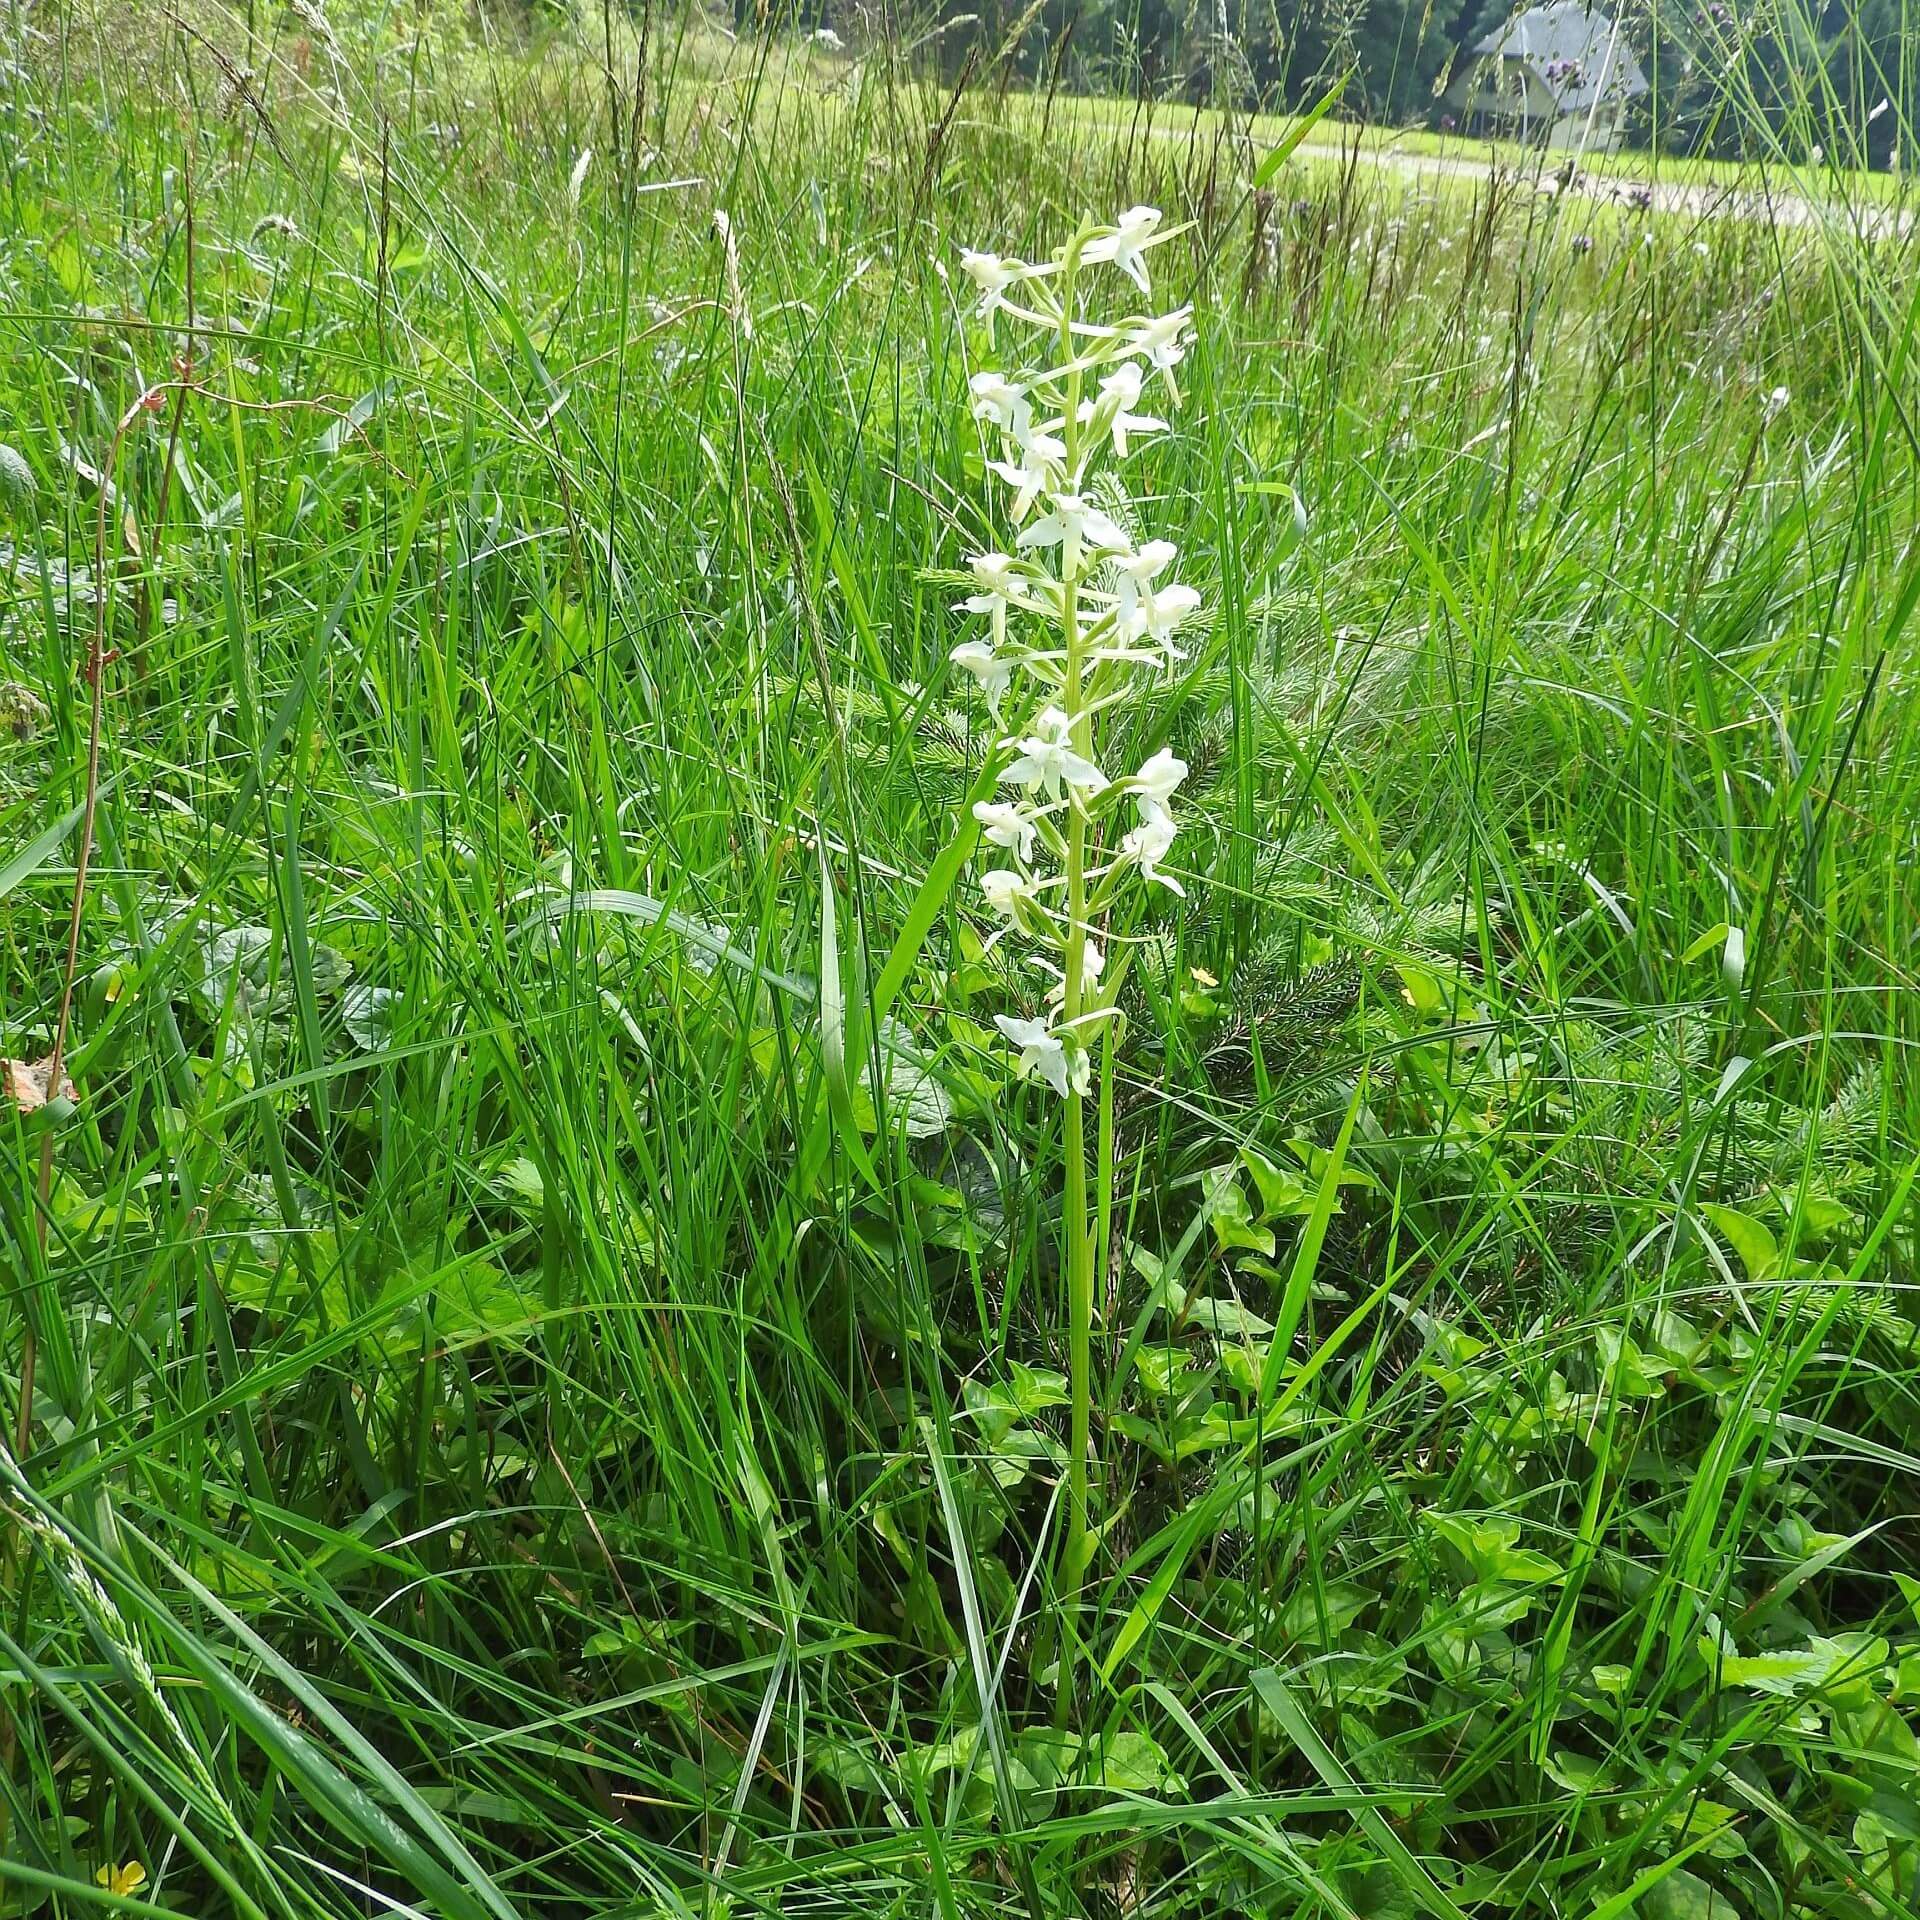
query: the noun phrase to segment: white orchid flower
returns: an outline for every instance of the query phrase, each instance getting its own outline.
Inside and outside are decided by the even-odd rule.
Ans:
[[[1114,552],[1128,549],[1128,537],[1104,510],[1077,493],[1059,492],[1051,495],[1051,511],[1022,531],[1016,543],[1021,547],[1060,545],[1062,549],[1062,567],[1069,571],[1076,565],[1082,552]]]
[[[1030,270],[1022,261],[1004,258],[997,253],[962,248],[960,265],[981,296],[977,312],[990,326],[993,314],[1005,303],[1008,291],[1026,277]]]
[[[1094,449],[1088,437],[1083,436],[1078,440],[1071,466],[1064,436],[1066,424],[1064,415],[1055,415],[1041,421],[1014,443],[1029,459],[1029,465],[1036,453],[1044,459],[1056,476],[1055,484],[1077,492]],[[1076,409],[1076,422],[1084,429],[1092,424],[1095,402],[1083,400]]]
[[[1002,780],[1017,786],[1040,788],[1049,799],[1058,798],[1062,785],[1075,790],[1095,789],[1107,785],[1105,774],[1072,746],[1072,719],[1058,707],[1048,706],[1035,718],[1032,732],[1018,743],[1021,755],[1006,768]]]
[[[1123,837],[1120,849],[1122,858],[1137,863],[1144,878],[1184,897],[1184,887],[1174,878],[1160,871],[1158,864],[1170,851],[1178,830],[1170,813],[1157,801],[1142,796],[1139,807],[1140,824]]]
[[[1113,555],[1109,562],[1119,585],[1119,598],[1123,606],[1130,607],[1140,588],[1158,577],[1177,556],[1178,548],[1170,541],[1156,539],[1144,543],[1138,548]]]
[[[998,427],[1020,440],[1028,431],[1031,413],[1026,391],[1022,385],[994,372],[981,372],[972,376],[969,385],[973,398],[972,409],[974,417]]]
[[[1115,619],[1117,632],[1124,643],[1145,638],[1163,650],[1169,663],[1182,657],[1171,641],[1175,630],[1201,605],[1201,596],[1191,587],[1175,584],[1157,588],[1154,581],[1177,554],[1171,542],[1153,541],[1144,544],[1136,553],[1120,556],[1112,562],[1116,574]]]
[[[1024,520],[1038,496],[1053,486],[1065,455],[1065,446],[1045,434],[1034,434],[1021,449],[1019,461],[988,461],[987,468],[1014,489],[1015,499],[1011,511],[1015,525]]]
[[[1167,379],[1168,386],[1178,400],[1178,390],[1172,370],[1185,358],[1185,340],[1193,308],[1189,305],[1176,311],[1147,320],[1135,328],[1126,338],[1125,352],[1142,356]]]
[[[968,556],[967,565],[983,590],[997,594],[1016,603],[1026,580],[1018,563],[1012,556],[996,551]]]
[[[1031,864],[1038,827],[1034,817],[1016,804],[990,801],[974,802],[972,813],[982,830],[983,837],[990,843],[1013,852],[1023,865]]]
[[[1004,645],[1008,606],[1019,604],[1020,579],[1010,556],[995,552],[970,557],[968,564],[982,590],[955,603],[953,610],[990,616],[995,646]]]
[[[1046,1021],[995,1015],[995,1023],[1005,1038],[1021,1050],[1016,1072],[1022,1076],[1037,1072],[1064,1099],[1071,1090],[1084,1096],[1090,1088],[1090,1060],[1084,1049],[1075,1044],[1070,1055],[1065,1041],[1051,1030]]]
[[[1168,422],[1156,416],[1140,414],[1132,411],[1140,397],[1144,379],[1137,362],[1128,359],[1101,381],[1102,403],[1098,411],[1111,407],[1109,423],[1116,457],[1123,459],[1127,456],[1129,435],[1144,435],[1166,430]]]
[[[990,909],[1001,917],[1010,921],[1016,919],[1020,906],[1036,902],[1037,895],[1034,883],[1027,875],[1011,869],[992,869],[982,874],[980,882],[982,893]]]
[[[1166,809],[1189,772],[1188,764],[1163,746],[1139,767],[1130,784],[1143,801],[1149,800]]]
[[[1084,943],[1082,959],[1082,997],[1083,1001],[1097,991],[1098,985],[1104,970],[1105,954],[1098,941],[1089,937]],[[1065,1003],[1065,979],[1063,975],[1050,989],[1046,997],[1049,1005],[1059,1006]]]
[[[1040,425],[1028,424],[1010,436],[1011,444],[1019,453],[1026,464],[1043,466],[1056,473],[1064,471],[1067,459],[1067,447],[1058,434],[1059,421],[1051,421]]]
[[[1004,595],[989,591],[967,596],[953,604],[953,611],[989,616],[993,623],[993,634],[996,642],[1004,640],[1005,616],[1008,603]]]
[[[1110,262],[1130,276],[1144,293],[1151,290],[1143,253],[1163,217],[1159,209],[1138,204],[1120,215],[1113,230],[1090,241],[1082,250],[1082,259],[1088,263]]]
[[[951,650],[949,657],[951,663],[970,674],[979,682],[990,707],[997,716],[1013,677],[1013,663],[986,641],[977,639],[962,643]]]
[[[1177,628],[1201,606],[1201,595],[1193,587],[1176,583],[1161,589],[1142,589],[1135,609],[1139,635],[1150,640],[1163,650],[1169,666],[1185,657],[1171,640]]]

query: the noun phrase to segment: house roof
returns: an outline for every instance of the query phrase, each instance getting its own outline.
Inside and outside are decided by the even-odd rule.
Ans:
[[[1581,112],[1603,97],[1610,101],[1642,95],[1650,90],[1643,70],[1607,15],[1576,0],[1548,0],[1547,4],[1530,7],[1477,41],[1475,52],[1524,63],[1551,93],[1561,113]]]

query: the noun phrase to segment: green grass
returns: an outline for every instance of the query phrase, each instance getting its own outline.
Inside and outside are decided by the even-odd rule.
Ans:
[[[1262,211],[1234,151],[909,82],[882,62],[787,64],[682,20],[631,33],[482,46],[431,18],[164,18],[12,16],[0,436],[22,456],[0,589],[0,1056],[43,1060],[57,1025],[87,760],[86,648],[105,575],[103,787],[72,1002],[72,1110],[0,1111],[0,1396],[10,1437],[0,1472],[0,1912],[519,1915],[1895,1915],[1915,1900],[1916,1496],[1914,929],[1920,920],[1911,261],[1829,224],[1585,222],[1532,195],[1409,196],[1400,181],[1316,170]],[[1090,1683],[1061,1697],[1066,1394],[1057,1105],[1009,1079],[989,1016],[1032,988],[982,952],[959,828],[992,731],[945,657],[965,628],[937,571],[994,537],[963,381],[980,351],[941,272],[961,243],[1034,250],[1136,198],[1195,222],[1157,266],[1200,316],[1177,432],[1139,456],[1135,479],[1211,610],[1188,678],[1129,725],[1192,763],[1186,892],[1138,926],[1095,1306],[1091,1573],[1075,1615]],[[835,1100],[818,1042],[826,872],[857,1068]],[[738,237],[737,298],[712,226],[720,206]]]

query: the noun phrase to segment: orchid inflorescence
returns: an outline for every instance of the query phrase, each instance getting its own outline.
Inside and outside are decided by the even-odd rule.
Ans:
[[[1090,1036],[1113,1015],[1119,969],[1108,978],[1103,933],[1119,888],[1134,878],[1182,894],[1181,883],[1163,868],[1178,830],[1172,805],[1188,766],[1164,746],[1132,773],[1111,778],[1099,762],[1103,717],[1151,681],[1164,681],[1183,657],[1174,638],[1201,606],[1198,592],[1169,578],[1177,549],[1165,539],[1136,541],[1116,470],[1139,442],[1167,430],[1167,421],[1142,408],[1153,380],[1176,402],[1192,307],[1095,324],[1079,311],[1083,269],[1108,265],[1150,295],[1149,251],[1173,235],[1156,208],[1134,206],[1109,226],[1089,226],[1038,265],[965,249],[961,258],[990,341],[1002,318],[1032,332],[1040,368],[972,375],[972,413],[998,445],[987,469],[1008,488],[1013,552],[989,551],[968,559],[974,591],[958,609],[985,618],[985,631],[953,649],[951,660],[976,678],[1004,734],[999,782],[1011,795],[974,804],[983,839],[1003,859],[981,874],[981,893],[1002,937],[1015,931],[1037,947],[1036,962],[1055,977],[1045,1017],[995,1016],[998,1029],[1019,1052],[1018,1072],[1040,1074],[1064,1099],[1087,1094],[1091,1080]]]

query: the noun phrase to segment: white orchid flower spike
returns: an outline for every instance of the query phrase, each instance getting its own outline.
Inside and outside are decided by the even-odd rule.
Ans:
[[[1172,809],[1192,778],[1187,762],[1163,745],[1116,780],[1103,771],[1103,746],[1180,659],[1175,637],[1202,611],[1200,591],[1180,578],[1174,543],[1132,531],[1147,515],[1120,482],[1121,463],[1171,426],[1154,405],[1161,391],[1177,403],[1176,371],[1192,347],[1193,308],[1103,316],[1091,302],[1122,276],[1143,294],[1153,291],[1152,254],[1174,236],[1159,210],[1142,204],[1081,232],[1044,261],[1029,263],[983,247],[960,255],[990,359],[969,369],[967,403],[994,491],[982,517],[999,535],[970,556],[955,613],[981,624],[951,649],[952,667],[978,684],[997,718],[998,795],[972,799],[968,810],[982,850],[979,901],[994,925],[988,943],[1013,942],[1049,980],[1042,1008],[996,1014],[997,1030],[1017,1052],[1016,1073],[1045,1081],[1066,1103],[1070,1130],[1099,1070],[1085,1034],[1117,1015],[1112,916],[1122,892],[1134,888],[1163,903],[1185,892],[1167,866],[1180,830]],[[1006,323],[1031,344],[1027,354],[993,355],[994,322]]]

